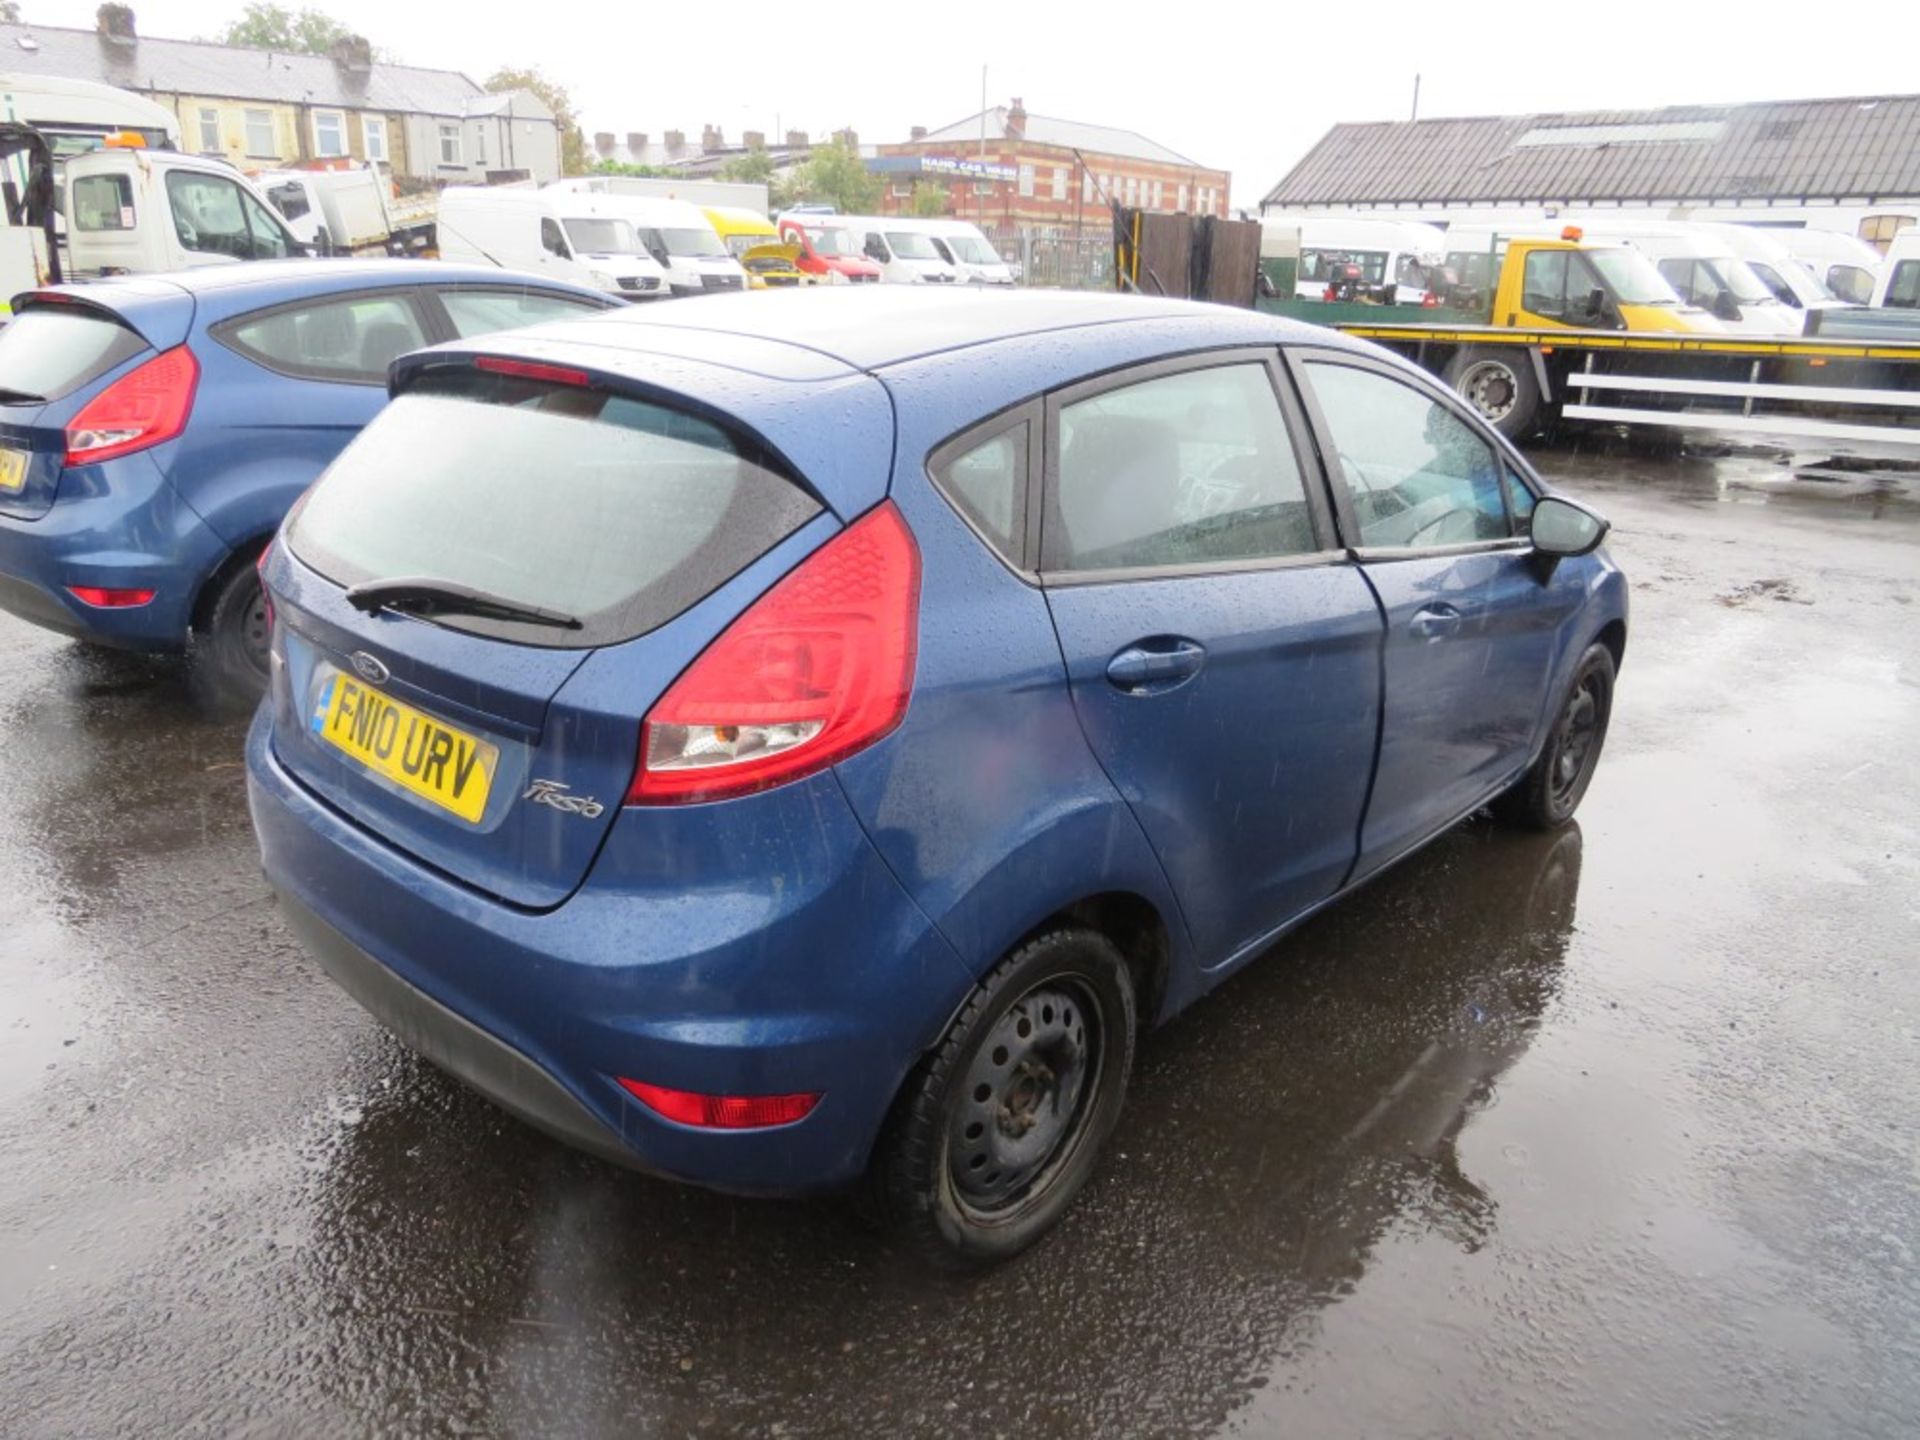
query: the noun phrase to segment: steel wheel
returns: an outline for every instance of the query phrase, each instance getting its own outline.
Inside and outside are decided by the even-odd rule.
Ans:
[[[1549,781],[1551,797],[1557,807],[1571,808],[1597,755],[1604,698],[1602,676],[1595,671],[1584,674],[1570,696],[1557,725]]]
[[[1030,990],[1002,1015],[979,1049],[966,1075],[948,1132],[948,1174],[958,1200],[982,1219],[1015,1207],[1072,1151],[1084,1127],[1089,1101],[1098,1086],[1104,1014],[1093,992],[1073,981],[1054,980]]]
[[[1457,390],[1489,423],[1497,425],[1511,415],[1519,398],[1520,390],[1518,379],[1509,364],[1495,359],[1483,359],[1470,364],[1461,374],[1457,382]]]

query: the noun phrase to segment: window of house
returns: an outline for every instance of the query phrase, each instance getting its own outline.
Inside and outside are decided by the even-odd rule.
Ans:
[[[995,186],[993,181],[976,181],[973,188],[976,197],[991,197],[995,192]]]
[[[1373,371],[1336,363],[1309,361],[1305,367],[1337,454],[1339,472],[1356,514],[1364,548],[1420,548],[1505,540],[1513,534],[1503,490],[1509,481],[1492,447],[1452,410],[1407,384]]]
[[[1052,198],[1057,201],[1064,201],[1068,199],[1068,190],[1070,178],[1070,171],[1065,167],[1055,167],[1052,176]]]
[[[442,166],[459,166],[463,164],[460,128],[458,124],[443,123],[438,126],[439,144],[439,161]]]
[[[215,108],[201,107],[198,112],[198,121],[200,148],[203,153],[213,154],[223,150],[220,133],[219,112]]]
[[[1188,187],[1184,182],[1177,186],[1177,199],[1176,210],[1185,214],[1188,210],[1189,194]]]
[[[73,181],[70,187],[69,214],[76,230],[86,232],[128,230],[134,228],[134,212],[131,179],[127,175],[108,174],[82,177]]]
[[[476,164],[483,167],[488,163],[486,142],[487,132],[484,123],[476,128]]]
[[[1136,177],[1129,175],[1124,178],[1123,199],[1124,206],[1133,207],[1137,204],[1137,182]]]
[[[316,158],[333,158],[347,156],[346,121],[344,113],[339,111],[315,110],[313,114],[314,146]]]
[[[1094,178],[1092,172],[1083,170],[1082,175],[1082,203],[1092,203],[1095,198]]]
[[[1911,215],[1891,215],[1868,216],[1859,223],[1858,236],[1874,246],[1884,255],[1895,236],[1915,223]]]
[[[272,112],[264,109],[246,109],[243,114],[245,133],[246,154],[252,158],[278,158],[278,150]]]
[[[1319,548],[1298,462],[1268,370],[1260,363],[1236,363],[1180,372],[1104,391],[1062,407],[1056,487],[1043,535],[1044,569],[1055,572],[1246,561],[1312,553]]]
[[[1163,182],[1156,180],[1152,182],[1152,207],[1157,210],[1162,208],[1164,199]]]
[[[389,162],[387,119],[383,116],[364,116],[363,121],[363,140],[365,156],[369,161]]]
[[[1034,196],[1036,172],[1034,165],[1024,163],[1019,166],[1018,175],[1019,193],[1021,197],[1028,198]]]
[[[907,182],[894,182],[891,186],[891,194],[898,199],[909,199],[913,193],[913,184],[908,180]]]

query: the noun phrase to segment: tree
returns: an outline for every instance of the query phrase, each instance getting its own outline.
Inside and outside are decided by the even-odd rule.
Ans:
[[[0,0],[0,23],[18,23],[20,19],[20,7],[16,0]]]
[[[915,185],[912,200],[912,212],[916,217],[929,218],[943,217],[950,213],[950,200],[948,188],[936,181]]]
[[[514,90],[526,90],[536,95],[553,112],[561,139],[561,173],[570,176],[586,174],[590,168],[586,141],[568,91],[536,69],[503,67],[490,76],[484,87],[490,94]]]
[[[242,17],[229,23],[219,35],[220,44],[290,53],[327,54],[335,43],[353,35],[350,27],[324,12],[309,8],[292,11],[269,0],[257,0],[245,6]]]
[[[725,163],[718,172],[718,178],[728,181],[771,184],[775,177],[775,167],[771,158],[763,148],[755,147]]]
[[[867,169],[855,146],[837,140],[832,143],[816,147],[808,161],[798,167],[788,188],[789,201],[828,201],[843,213],[866,214],[878,209],[882,187],[881,179]]]
[[[648,178],[667,178],[679,173],[662,167],[611,160],[601,160],[585,172],[597,175],[622,176]]]

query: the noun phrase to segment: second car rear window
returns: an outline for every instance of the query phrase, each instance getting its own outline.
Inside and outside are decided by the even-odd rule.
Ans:
[[[84,309],[40,304],[24,309],[0,334],[0,404],[57,400],[89,383],[149,348],[138,334],[104,315]]]
[[[663,404],[607,392],[467,371],[428,378],[393,402],[336,461],[300,508],[288,533],[296,557],[342,586],[403,577],[452,582],[508,600],[576,616],[582,628],[566,632],[505,620],[446,614],[435,623],[534,644],[582,647],[616,643],[659,627],[726,582],[821,511],[818,501],[763,449],[712,421]]]

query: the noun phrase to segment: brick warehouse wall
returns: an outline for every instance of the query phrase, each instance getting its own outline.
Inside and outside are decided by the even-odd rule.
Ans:
[[[976,146],[942,142],[907,142],[876,147],[880,156],[916,156],[985,161],[1014,168],[1022,178],[1012,181],[972,181],[949,177],[886,176],[882,204],[883,214],[911,213],[914,184],[944,183],[948,189],[950,214],[986,226],[1067,232],[1108,225],[1107,201],[1154,210],[1227,216],[1230,172],[1195,166],[1179,166],[1128,157],[1082,152],[1085,166],[1071,149],[1017,141],[989,140],[984,156]]]

